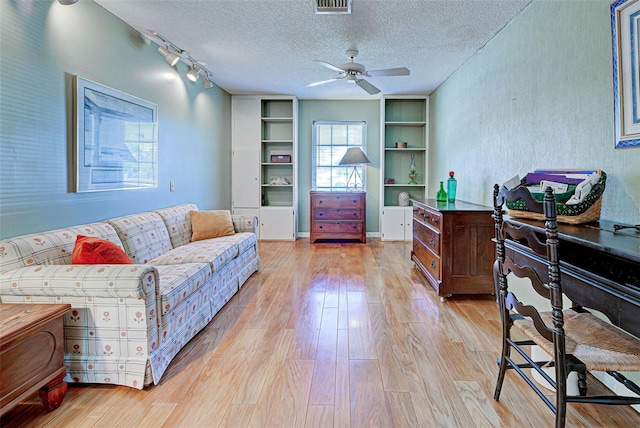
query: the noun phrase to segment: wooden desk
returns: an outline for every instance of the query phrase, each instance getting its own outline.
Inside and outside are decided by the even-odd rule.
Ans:
[[[66,368],[63,364],[64,345],[63,332],[63,316],[70,308],[70,304],[0,304],[0,415],[4,414],[38,389],[45,410],[50,411],[60,406],[66,392],[67,385],[63,380],[66,374]]]
[[[613,233],[613,222],[602,220],[599,222],[582,225],[558,224],[560,265],[562,290],[574,304],[598,310],[606,314],[612,323],[636,336],[640,337],[640,321],[637,316],[640,311],[640,234],[633,229],[623,230]],[[529,248],[511,240],[505,240],[507,255],[517,263],[522,264],[532,261],[543,282],[549,281],[545,260],[534,255]],[[525,224],[533,226],[539,234],[544,234],[544,223],[540,221],[521,219],[506,216],[504,221],[514,225]]]

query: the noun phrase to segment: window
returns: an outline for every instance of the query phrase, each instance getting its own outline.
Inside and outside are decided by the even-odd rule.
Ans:
[[[341,121],[316,121],[313,125],[313,166],[312,183],[313,189],[321,191],[346,191],[348,178],[354,166],[340,166],[339,163],[349,147],[360,147],[364,151],[364,143],[366,139],[366,123],[358,121],[345,122]],[[366,184],[363,164],[355,166],[363,179],[363,188]]]

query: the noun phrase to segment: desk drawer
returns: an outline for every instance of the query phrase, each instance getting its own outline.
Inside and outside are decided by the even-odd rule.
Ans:
[[[317,195],[312,198],[314,208],[358,208],[362,207],[363,198],[359,195],[335,194],[337,195],[324,194],[322,195]]]
[[[440,281],[441,277],[440,262],[440,258],[428,249],[422,242],[414,238],[413,245],[413,251],[415,255],[420,261],[426,269],[436,280]]]
[[[350,233],[348,234],[362,233],[362,222],[339,222],[323,221],[321,222],[314,222],[313,229],[314,233]]]
[[[314,219],[319,220],[362,220],[362,211],[358,209],[342,209],[322,208],[318,208],[313,211],[314,215]]]
[[[425,226],[420,223],[413,221],[413,236],[416,237],[429,248],[437,255],[440,255],[440,234]]]

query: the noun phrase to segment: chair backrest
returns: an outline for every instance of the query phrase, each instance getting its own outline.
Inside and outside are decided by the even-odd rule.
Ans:
[[[513,309],[523,316],[530,317],[540,335],[562,347],[560,354],[564,354],[563,305],[563,297],[560,278],[557,225],[556,216],[556,202],[551,188],[546,188],[543,202],[538,202],[523,185],[510,190],[495,184],[494,189],[494,210],[496,253],[497,257],[494,266],[494,273],[496,277],[496,294],[503,322],[507,322],[508,312]],[[552,314],[553,326],[546,325],[535,307],[520,300],[508,289],[507,276],[510,272],[520,278],[528,278],[536,293],[550,302],[550,309]],[[503,207],[506,201],[516,201],[522,199],[529,211],[545,214],[545,236],[541,238],[532,227],[525,224],[517,226],[503,222]],[[546,261],[548,268],[548,283],[544,282],[532,267],[517,265],[506,253],[505,240],[508,238],[528,247]]]

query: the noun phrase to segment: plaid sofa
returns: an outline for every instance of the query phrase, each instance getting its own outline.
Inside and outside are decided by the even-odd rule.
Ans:
[[[130,215],[94,223],[0,240],[0,302],[5,303],[70,303],[73,309],[64,316],[65,364],[68,368],[66,382],[119,384],[141,389],[152,383],[157,384],[173,358],[191,338],[207,325],[253,273],[260,268],[256,237],[257,219],[233,216],[235,235],[191,242],[190,211],[199,209],[191,203]],[[71,254],[78,234],[106,239],[122,247],[133,261],[134,265],[71,265]]]

